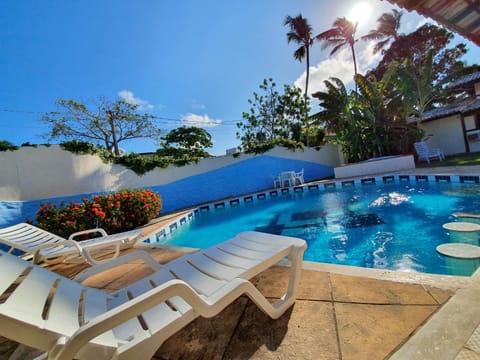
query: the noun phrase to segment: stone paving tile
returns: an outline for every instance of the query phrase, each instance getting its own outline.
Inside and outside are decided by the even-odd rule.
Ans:
[[[204,359],[221,360],[228,344],[247,305],[248,301],[247,297],[243,297],[238,299],[213,318],[198,318],[168,339],[160,348],[152,359],[157,360],[189,360]]]
[[[332,286],[333,301],[366,303],[389,304],[429,304],[436,305],[437,301],[420,285],[399,283],[388,281],[359,277],[334,274],[330,274]]]
[[[331,290],[329,278],[327,273],[307,270],[303,270],[302,273],[298,292],[297,299],[320,300],[331,300]],[[275,266],[263,272],[252,279],[252,283],[257,286],[264,296],[274,298],[280,298],[285,292],[287,287],[289,276],[289,268],[281,266]]]
[[[453,296],[454,292],[449,290],[445,290],[437,288],[430,286],[426,286],[427,291],[430,293],[439,304],[442,304],[449,300],[449,298]]]
[[[480,360],[480,354],[464,348],[460,352],[455,358],[455,360]]]
[[[471,336],[465,346],[466,347],[471,350],[474,351],[480,355],[480,326],[476,328],[476,329]]]
[[[18,344],[5,338],[0,337],[0,360],[7,360],[10,356],[15,350]]]
[[[332,307],[331,303],[323,302],[297,301],[293,307],[277,320],[273,320],[259,310],[254,304],[250,302],[225,354],[224,359],[232,360],[255,359],[262,360],[267,359],[335,360],[339,359],[338,347]]]
[[[439,306],[399,305],[380,305],[335,303],[335,311],[338,329],[342,360],[383,360],[409,337],[414,331],[419,326],[437,310]]]

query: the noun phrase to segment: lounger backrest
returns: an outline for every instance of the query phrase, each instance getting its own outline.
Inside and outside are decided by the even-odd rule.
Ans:
[[[425,143],[427,142],[417,142],[413,144],[417,153],[420,157],[424,157],[428,156],[429,152],[428,145]]]

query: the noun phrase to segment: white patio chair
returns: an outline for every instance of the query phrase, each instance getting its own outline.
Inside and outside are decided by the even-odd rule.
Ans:
[[[299,172],[297,172],[295,173],[294,182],[295,185],[300,185],[304,184],[304,169],[302,168],[303,169]]]
[[[445,159],[443,152],[439,149],[438,148],[429,150],[427,143],[423,141],[419,142],[414,143],[414,147],[416,152],[418,156],[418,160],[421,161],[425,161],[430,164],[430,159],[433,159],[438,158],[440,162],[441,161]]]
[[[295,172],[293,171],[285,171],[280,174],[281,183],[281,187],[290,187],[295,185]]]
[[[144,259],[156,270],[153,274],[113,293],[107,293],[87,286],[59,275],[7,253],[0,252],[0,335],[9,339],[46,352],[46,358],[58,360],[74,359],[150,359],[165,340],[199,316],[212,318],[244,293],[263,311],[273,318],[278,318],[294,303],[300,278],[302,261],[306,243],[300,239],[254,232],[243,232],[230,240],[205,250],[183,256],[163,266],[159,265],[143,251],[138,251],[92,267],[78,277],[79,281],[91,275],[138,258]],[[256,275],[275,264],[286,256],[291,262],[290,279],[286,293],[275,303],[271,304],[248,279]]]
[[[142,230],[140,229],[109,235],[104,230],[99,228],[82,231],[71,234],[68,239],[61,237],[49,232],[27,223],[20,223],[12,226],[0,229],[0,243],[9,247],[8,252],[12,253],[16,250],[23,252],[22,257],[27,258],[32,258],[34,263],[55,259],[55,261],[62,261],[73,257],[82,256],[86,262],[92,265],[98,263],[91,254],[92,251],[104,248],[113,248],[114,252],[111,258],[117,257],[121,248],[132,246],[139,240]],[[79,236],[90,233],[100,233],[102,236],[87,240],[79,241],[73,240]]]
[[[274,186],[275,189],[280,188],[282,187],[281,183],[281,179],[280,176],[275,176],[277,177],[272,177],[273,182]]]

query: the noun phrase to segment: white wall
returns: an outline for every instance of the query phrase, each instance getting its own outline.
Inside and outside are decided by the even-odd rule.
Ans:
[[[104,164],[98,156],[84,155],[76,155],[62,149],[58,146],[23,147],[15,151],[0,152],[0,201],[19,201],[50,198],[86,193],[118,190],[124,188],[135,188],[162,185],[217,169],[250,159],[256,155],[241,154],[238,158],[226,156],[204,159],[197,164],[188,165],[180,167],[170,166],[165,169],[158,168],[140,176],[120,165]],[[334,167],[340,164],[338,148],[333,145],[326,145],[319,151],[309,149],[292,151],[282,148],[274,149],[262,155],[288,159],[305,161]]]
[[[460,115],[455,115],[449,117],[429,122],[420,123],[420,128],[425,129],[426,135],[430,135],[430,137],[427,141],[429,148],[440,148],[446,156],[466,152],[466,150]]]
[[[400,171],[405,170],[410,170],[415,168],[415,164],[413,155],[406,155],[404,156],[397,156],[387,157],[382,159],[366,161],[334,168],[334,173],[336,179],[355,177]]]

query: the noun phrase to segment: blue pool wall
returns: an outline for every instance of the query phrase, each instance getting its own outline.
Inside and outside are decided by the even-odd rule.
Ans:
[[[333,176],[333,167],[302,161],[265,156],[262,156],[231,165],[220,169],[186,178],[169,184],[151,187],[161,195],[163,200],[163,212],[167,213],[205,203],[273,188],[273,178],[281,172],[288,170],[299,172],[304,169],[304,178],[306,182],[325,178]]]
[[[305,181],[318,180],[333,176],[335,163],[327,165],[312,161],[312,154],[305,156],[309,161],[301,160],[302,153],[298,152],[290,158],[268,155],[249,156],[239,159],[232,159],[228,161],[220,158],[221,166],[188,176],[184,176],[185,170],[181,168],[161,169],[165,174],[163,178],[159,177],[157,184],[152,180],[153,185],[144,186],[145,178],[139,177],[137,182],[132,181],[118,184],[110,189],[98,189],[98,191],[84,191],[62,196],[40,197],[34,200],[14,201],[0,201],[0,228],[28,220],[33,221],[36,213],[42,203],[49,202],[58,204],[81,200],[84,197],[106,192],[110,190],[114,191],[123,188],[149,188],[161,194],[163,205],[161,215],[225,198],[238,196],[273,188],[273,178],[283,171],[293,171],[300,172],[303,168]],[[47,185],[42,191],[49,190],[48,184],[54,180],[43,179]],[[66,181],[71,181],[71,176],[65,175]],[[51,178],[61,177],[63,176],[51,174]],[[49,187],[55,190],[56,186],[52,183]],[[82,190],[82,184],[77,187]],[[166,178],[173,181],[162,180]]]

